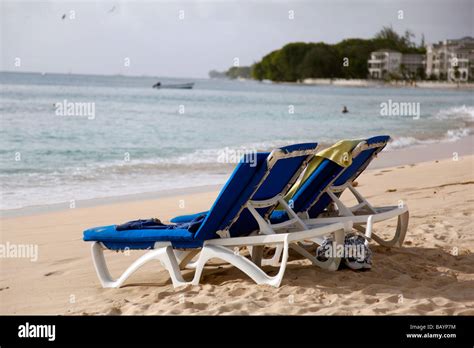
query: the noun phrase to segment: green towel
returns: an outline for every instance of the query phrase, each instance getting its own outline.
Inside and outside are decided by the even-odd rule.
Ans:
[[[292,199],[301,186],[303,186],[306,181],[318,167],[324,159],[328,159],[345,168],[351,165],[352,161],[352,150],[361,142],[365,140],[361,139],[357,139],[355,140],[342,140],[338,142],[330,147],[318,152],[315,156],[309,163],[303,174],[291,188],[284,198],[287,202]],[[284,208],[279,205],[276,209],[281,210]]]

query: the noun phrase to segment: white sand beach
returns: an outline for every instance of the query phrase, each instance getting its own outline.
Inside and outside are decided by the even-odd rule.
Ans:
[[[290,314],[294,315],[309,314],[325,315],[390,314],[474,315],[474,309],[474,208],[474,156],[465,153],[472,151],[472,137],[462,149],[457,145],[442,146],[448,153],[458,146],[460,155],[459,159],[447,158],[438,161],[419,154],[417,162],[402,152],[383,152],[379,158],[382,163],[397,163],[404,160],[406,164],[367,170],[358,180],[358,187],[375,205],[390,205],[404,199],[410,210],[410,223],[404,247],[390,249],[373,244],[373,270],[361,272],[346,269],[334,272],[324,271],[292,255],[281,288],[256,285],[242,272],[228,265],[214,262],[201,279],[201,285],[173,289],[167,273],[158,262],[148,264],[130,278],[124,287],[119,289],[103,289],[96,276],[90,256],[90,244],[82,241],[82,231],[89,227],[123,222],[139,218],[158,217],[165,221],[179,214],[191,213],[208,209],[217,195],[218,190],[166,196],[159,199],[132,200],[84,207],[79,203],[76,208],[21,216],[3,217],[1,221],[1,244],[38,244],[38,260],[34,262],[24,258],[2,258],[0,272],[0,314],[72,314],[85,315],[102,314],[109,315],[132,314]],[[129,255],[111,252],[107,254],[112,273],[116,275],[127,267],[141,252],[132,251]],[[393,231],[396,220],[383,225],[377,225],[378,233],[387,234]],[[179,208],[183,199],[185,207]]]

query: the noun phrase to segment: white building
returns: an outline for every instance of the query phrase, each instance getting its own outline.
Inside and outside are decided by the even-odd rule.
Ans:
[[[399,74],[402,59],[402,55],[400,52],[389,50],[380,50],[371,53],[371,57],[368,61],[368,67],[369,73],[371,78],[378,79],[384,78],[388,74]]]
[[[410,77],[415,77],[418,75],[422,74],[425,69],[424,61],[425,59],[425,54],[403,54],[400,68],[402,75]]]
[[[470,37],[466,37],[458,40],[447,40],[427,46],[426,63],[426,73],[427,77],[435,77],[438,79],[452,81],[466,81],[474,76],[474,38]]]
[[[403,54],[399,52],[391,50],[380,50],[371,53],[371,57],[368,61],[368,69],[371,78],[378,79],[386,78],[387,74],[399,75],[400,77],[411,78],[415,77],[418,74],[420,74],[420,70],[424,70],[425,55],[421,54]]]

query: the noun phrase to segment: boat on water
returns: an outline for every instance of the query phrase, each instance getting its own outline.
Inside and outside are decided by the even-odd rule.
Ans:
[[[153,88],[162,89],[162,88],[171,89],[192,89],[194,85],[194,82],[189,83],[175,84],[162,84],[161,82],[157,82],[157,83],[153,85]]]

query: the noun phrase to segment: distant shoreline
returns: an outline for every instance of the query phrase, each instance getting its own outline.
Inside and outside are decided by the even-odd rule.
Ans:
[[[300,82],[296,82],[295,84],[306,85],[327,85],[347,87],[392,87],[415,88],[437,89],[466,90],[474,89],[474,83],[453,83],[442,81],[415,81],[411,82],[405,81],[394,81],[388,82],[375,80],[361,79],[306,79]]]
[[[342,79],[338,78],[334,79],[328,78],[324,78],[306,79],[302,81],[292,82],[265,80],[260,81],[250,78],[238,78],[234,79],[228,78],[211,78],[209,79],[243,82],[257,82],[266,84],[277,85],[302,86],[324,86],[347,87],[378,88],[388,87],[389,88],[411,88],[434,89],[463,90],[474,90],[474,82],[453,83],[445,81],[430,81],[426,80],[409,82],[410,81],[395,81],[387,82],[379,80],[361,79]]]

